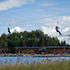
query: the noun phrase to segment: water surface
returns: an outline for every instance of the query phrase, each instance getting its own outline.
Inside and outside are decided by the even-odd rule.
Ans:
[[[10,57],[6,56],[8,57],[0,57],[0,65],[8,65],[13,64],[11,65],[16,64],[25,64],[38,63],[46,63],[48,62],[44,62],[41,60],[46,60],[47,58],[51,61],[50,62],[62,61],[63,60],[67,61],[70,60],[70,57],[18,57],[20,56],[14,57]]]

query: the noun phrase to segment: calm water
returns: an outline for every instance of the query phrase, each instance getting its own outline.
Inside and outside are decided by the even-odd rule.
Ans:
[[[62,61],[64,59],[66,61],[70,60],[70,57],[0,57],[0,65],[4,65],[17,64],[29,64],[34,62],[35,63],[39,62],[40,63],[47,63],[42,61],[44,59],[45,60],[47,58],[52,61],[49,62]]]

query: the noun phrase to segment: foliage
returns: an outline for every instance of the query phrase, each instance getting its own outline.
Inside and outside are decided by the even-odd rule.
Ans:
[[[15,53],[17,51],[13,48],[16,47],[38,47],[36,46],[41,47],[45,46],[43,47],[51,46],[69,46],[68,43],[67,45],[65,41],[62,41],[60,42],[57,37],[51,37],[46,34],[44,34],[41,30],[38,30],[29,32],[25,31],[23,32],[17,33],[19,32],[15,33],[15,32],[11,34],[5,35],[7,34],[2,34],[0,38],[0,52],[6,53],[4,52],[8,53],[7,52]]]
[[[70,61],[65,61],[59,62],[60,61],[56,62],[53,62],[49,63],[51,62],[45,63],[35,63],[24,65],[26,64],[22,64],[8,65],[9,66],[2,65],[0,66],[0,70],[70,70]]]

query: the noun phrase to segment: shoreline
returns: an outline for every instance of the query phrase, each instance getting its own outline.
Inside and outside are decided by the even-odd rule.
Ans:
[[[2,56],[6,57],[4,56],[15,57],[19,56],[26,57],[70,57],[70,54],[55,54],[57,55],[53,54],[44,54],[46,55],[40,54],[0,54],[0,57],[4,57]]]

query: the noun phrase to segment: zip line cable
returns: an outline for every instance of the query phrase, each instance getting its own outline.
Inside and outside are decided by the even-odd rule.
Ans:
[[[32,9],[20,11],[17,12],[26,12],[38,9],[44,9],[48,8],[51,9],[53,7],[57,7],[66,6],[70,5],[70,4],[62,4],[64,5],[60,5],[52,6],[44,7]]]
[[[56,3],[61,1],[57,0],[59,1],[54,0],[56,1],[46,1],[45,3]],[[34,5],[25,6],[21,7],[24,8],[36,6],[38,5],[39,7],[39,4]],[[63,1],[65,0],[60,0]],[[41,2],[40,0],[39,3]],[[43,4],[44,4],[44,3],[40,3]],[[37,3],[38,3],[38,2],[37,1]],[[19,8],[20,8],[20,7],[19,6]]]
[[[68,13],[63,13],[56,15],[54,15],[47,17],[38,18],[25,21],[22,21],[22,23],[30,22],[30,24],[32,20],[33,21],[44,19],[49,18],[53,18],[57,16],[60,16],[70,14],[70,12]],[[4,26],[6,26],[5,23]],[[14,26],[13,24],[12,26]],[[18,23],[17,22],[17,24],[18,24]],[[15,25],[16,25],[16,24],[15,23]],[[21,25],[21,24],[20,23],[20,25]]]
[[[70,4],[66,4],[62,5],[52,6],[48,7],[38,8],[36,9],[43,9],[53,7],[64,6],[66,6]],[[18,11],[19,14],[19,12],[23,12],[27,11],[27,12],[32,10],[23,10],[25,11]],[[6,18],[9,17],[11,16],[6,16]],[[31,9],[33,10],[35,9]],[[9,14],[9,13],[8,12],[8,14]]]
[[[36,20],[48,18],[53,18],[51,17],[55,18],[53,17],[58,16],[70,14],[70,12],[68,13],[64,13],[56,15],[53,15],[49,17],[45,17],[34,19],[28,21],[24,21],[24,22],[28,22],[34,20],[32,21]]]
[[[49,8],[49,9],[53,7],[55,7],[66,6],[70,5],[70,3],[65,4],[61,5],[62,4],[54,6],[49,6],[45,7],[37,8],[26,10],[18,10],[17,13],[21,12],[25,12],[32,11],[38,9],[44,9]],[[13,11],[12,13],[14,13]],[[8,14],[9,14],[9,13],[8,12]]]
[[[60,14],[51,16],[49,17],[45,17],[34,19],[26,21],[21,21],[24,22],[35,21],[40,19],[49,18],[57,16],[65,15],[66,14],[70,14],[70,12],[68,13]],[[65,6],[69,4],[63,4],[65,5],[60,5],[47,7],[37,8],[40,9],[41,9],[53,7]],[[24,11],[23,10],[23,12],[24,12]],[[27,12],[28,12],[28,11],[27,10]]]
[[[26,10],[21,11],[21,10],[17,12],[26,12],[38,9],[43,9],[55,7],[66,6],[70,5],[70,4],[65,4],[61,5],[51,6],[45,7],[37,8]]]
[[[57,2],[60,2],[65,0],[61,0],[61,1],[58,0],[58,1],[55,0],[55,1],[46,1],[45,3],[57,3]],[[28,6],[23,6],[22,8],[33,7],[33,6],[37,6],[37,5],[39,6],[37,3],[36,5],[28,5]],[[17,9],[21,7],[16,7]],[[39,1],[39,4],[41,1]],[[44,4],[44,3],[41,3],[41,4]],[[66,1],[68,1],[66,0]],[[38,3],[38,2],[37,2]]]

